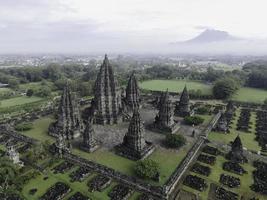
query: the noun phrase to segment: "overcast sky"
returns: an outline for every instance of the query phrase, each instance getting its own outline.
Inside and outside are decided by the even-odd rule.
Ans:
[[[266,23],[267,15],[267,4],[266,0],[0,0],[0,53],[48,52],[57,53],[64,52],[76,53],[98,52],[105,51],[109,52],[116,51],[132,51],[155,49],[173,42],[186,40],[195,36],[205,29],[210,28],[227,31],[233,35],[241,37],[257,39],[267,39],[267,27]]]

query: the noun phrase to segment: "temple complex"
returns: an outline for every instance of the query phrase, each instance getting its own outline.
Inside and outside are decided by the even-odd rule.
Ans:
[[[129,79],[126,90],[126,102],[127,106],[131,108],[132,110],[137,109],[139,108],[140,104],[140,93],[138,85],[138,83],[134,74],[135,73],[132,73]]]
[[[87,121],[87,123],[85,129],[83,133],[83,142],[81,146],[81,150],[82,149],[88,152],[92,152],[95,151],[98,147],[97,143],[94,137],[95,131],[94,133],[93,122],[92,118],[89,118]]]
[[[95,110],[95,122],[98,124],[114,124],[118,123],[121,119],[120,113],[121,107],[121,94],[119,86],[118,88],[118,83],[114,75],[112,67],[109,62],[107,55],[106,54],[102,65],[101,66],[95,82],[94,93],[94,97],[93,106]]]
[[[247,158],[244,156],[243,151],[243,146],[240,138],[239,135],[238,135],[234,141],[232,143],[231,147],[231,151],[228,153],[227,158],[233,162],[239,163],[243,163],[247,162]]]
[[[166,92],[162,94],[160,102],[158,115],[155,117],[154,126],[156,128],[161,131],[166,132],[173,133],[177,131],[179,127],[174,121],[173,116],[173,111],[172,104],[170,99],[168,89]]]
[[[182,117],[185,117],[190,115],[190,108],[189,95],[187,89],[187,87],[185,86],[182,93],[180,97],[180,101],[179,102],[176,106],[175,111],[175,115]]]
[[[79,108],[76,98],[76,95],[72,93],[71,92],[68,82],[64,88],[59,105],[57,115],[57,120],[56,122],[51,124],[49,128],[49,134],[56,137],[60,135],[67,139],[71,139],[79,137],[83,128],[83,123],[81,119]]]
[[[128,128],[128,131],[124,137],[122,144],[118,145],[117,148],[117,153],[130,159],[134,160],[138,160],[146,157],[151,154],[154,150],[154,146],[152,143],[145,141],[144,136],[145,131],[143,122],[141,118],[140,114],[138,110],[135,110],[134,112]]]

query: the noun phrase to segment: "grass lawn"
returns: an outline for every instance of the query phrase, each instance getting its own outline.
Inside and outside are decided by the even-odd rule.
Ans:
[[[142,89],[160,91],[164,91],[168,88],[170,92],[181,92],[183,89],[186,84],[188,89],[189,90],[196,90],[200,89],[201,90],[203,94],[211,94],[212,92],[212,85],[208,85],[204,83],[196,81],[188,80],[150,80],[140,83],[140,86]],[[236,95],[233,96],[232,99],[238,101],[249,102],[262,103],[267,97],[267,91],[265,90],[253,88],[245,87],[244,87],[240,89],[239,90]]]
[[[45,175],[40,175],[33,179],[25,185],[22,191],[23,196],[27,199],[32,200],[36,200],[40,198],[47,190],[48,189],[57,182],[63,182],[70,186],[72,190],[64,199],[67,199],[78,191],[91,198],[91,199],[100,200],[108,200],[108,194],[114,186],[116,183],[114,182],[105,190],[102,192],[94,192],[92,193],[88,191],[88,189],[87,182],[95,176],[95,174],[92,175],[86,179],[82,182],[70,182],[70,178],[69,176],[70,172],[63,174],[53,174],[50,170],[47,174],[48,177],[50,177],[46,180],[44,180]],[[37,188],[37,192],[33,195],[29,195],[29,191],[34,188]]]
[[[21,105],[29,103],[31,103],[43,100],[43,98],[32,96],[34,97],[21,96],[20,97],[16,97],[8,99],[7,99],[0,101],[0,108],[10,107],[15,106]]]
[[[235,117],[232,121],[232,123],[229,134],[225,134],[217,132],[214,132],[214,131],[209,134],[208,139],[211,141],[217,142],[221,142],[225,144],[228,144],[236,138],[239,133],[239,135],[243,144],[243,147],[245,147],[250,150],[254,151],[258,151],[262,149],[261,148],[258,143],[255,139],[256,135],[255,136],[256,128],[256,113],[253,112],[252,111],[250,120],[251,124],[251,130],[250,128],[251,133],[250,133],[239,131],[236,130],[237,124],[240,114],[240,110],[239,109],[236,111],[236,115]]]
[[[91,160],[109,167],[131,176],[134,176],[134,167],[136,162],[117,155],[114,153],[110,151],[102,149],[100,149],[95,152],[91,153],[87,153],[82,151],[78,149],[73,149],[73,153],[87,159]],[[153,182],[149,182],[157,185],[161,185],[165,183],[169,177],[185,156],[187,152],[190,147],[188,146],[187,146],[178,151],[171,150],[165,149],[156,149],[155,151],[149,158],[155,161],[159,164],[160,168],[160,181],[159,183]]]
[[[3,87],[4,88],[0,88],[0,93],[5,92],[9,92],[13,90],[9,88]]]
[[[204,121],[201,125],[201,126],[205,126],[208,125],[211,120],[212,120],[213,116],[214,115],[203,114],[205,115],[196,114],[196,116],[198,116],[204,119]]]
[[[183,80],[150,80],[140,83],[140,87],[143,89],[159,91],[164,91],[167,89],[172,92],[181,92],[184,88],[185,84],[186,85],[188,90],[196,90],[200,89],[201,90],[203,94],[211,94],[211,85],[208,85],[197,81]]]
[[[265,90],[253,88],[246,87],[239,89],[239,90],[236,95],[234,95],[232,99],[234,100],[246,102],[250,102],[263,103],[263,102],[267,97],[267,91]]]
[[[249,187],[253,184],[253,180],[252,173],[254,169],[254,168],[251,163],[244,164],[242,165],[247,172],[248,170],[248,173],[241,176],[228,172],[224,171],[222,168],[223,164],[226,160],[225,158],[221,156],[217,156],[216,160],[216,164],[213,166],[211,166],[201,163],[203,165],[208,166],[212,168],[211,173],[208,177],[204,176],[191,172],[190,173],[190,174],[199,176],[200,177],[206,180],[209,186],[205,191],[201,192],[198,191],[186,186],[183,186],[183,189],[188,190],[186,191],[192,192],[196,194],[199,194],[202,200],[206,200],[208,196],[210,184],[213,183],[221,185],[219,182],[220,178],[220,175],[224,173],[235,177],[240,178],[241,184],[240,188],[231,189],[226,186],[223,186],[225,188],[245,197],[253,197],[253,196],[257,197],[261,199],[264,199],[264,197],[260,195],[253,192]]]
[[[31,130],[27,131],[20,132],[23,134],[32,138],[34,138],[43,142],[47,140],[51,141],[51,143],[54,139],[54,138],[48,135],[48,128],[51,122],[53,122],[54,119],[50,116],[46,116],[48,117],[45,117],[38,119],[33,122],[33,128]]]

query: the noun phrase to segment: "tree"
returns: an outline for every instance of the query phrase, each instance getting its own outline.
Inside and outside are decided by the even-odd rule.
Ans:
[[[28,89],[26,95],[26,96],[31,97],[32,96],[34,92],[33,89]]]
[[[186,140],[185,137],[184,137],[181,135],[171,134],[167,134],[165,140],[165,144],[170,148],[179,148],[186,144]]]
[[[18,175],[18,170],[14,164],[9,160],[5,157],[1,157],[0,160],[0,195],[5,197],[8,196],[15,191],[13,187],[16,180],[16,176]]]
[[[146,159],[138,161],[137,162],[134,169],[135,169],[135,171],[136,175],[142,178],[154,179],[158,176],[159,172],[159,167],[158,163],[150,159]]]
[[[236,93],[240,86],[238,82],[233,78],[229,77],[227,77],[225,78],[219,79],[214,85],[213,90],[213,94],[215,98],[220,99],[226,99],[230,97],[234,94]]]
[[[202,117],[198,116],[186,116],[184,119],[186,124],[191,125],[198,125],[203,123],[204,121],[204,119]]]
[[[20,131],[24,131],[31,130],[33,127],[33,123],[29,122],[23,122],[19,124],[18,123],[15,127],[15,130]]]
[[[14,89],[18,89],[19,87],[19,81],[15,79],[10,79],[8,82],[10,88]]]
[[[51,94],[51,88],[47,86],[44,86],[40,88],[34,92],[36,95],[36,96],[43,97],[49,97]]]

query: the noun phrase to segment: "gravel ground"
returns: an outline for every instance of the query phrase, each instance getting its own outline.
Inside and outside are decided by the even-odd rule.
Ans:
[[[125,122],[115,125],[108,125],[104,126],[100,125],[94,125],[95,133],[95,138],[99,141],[100,141],[102,147],[110,149],[119,144],[123,141],[123,138],[126,133],[128,128],[129,122]],[[145,126],[146,127],[150,124],[153,123],[155,117],[157,113],[157,110],[150,107],[142,107],[144,108],[140,109],[140,113],[144,122]],[[165,137],[165,133],[159,133],[153,132],[150,130],[146,129],[145,134],[145,139],[153,143],[157,146],[162,146],[162,143]],[[186,125],[180,124],[180,128],[177,134],[183,134],[186,138],[189,143],[191,143],[195,141],[195,140],[196,139],[191,137],[193,129],[192,127]],[[194,128],[196,133],[197,134],[201,131],[196,127]],[[180,117],[174,119],[177,120],[181,121]]]

